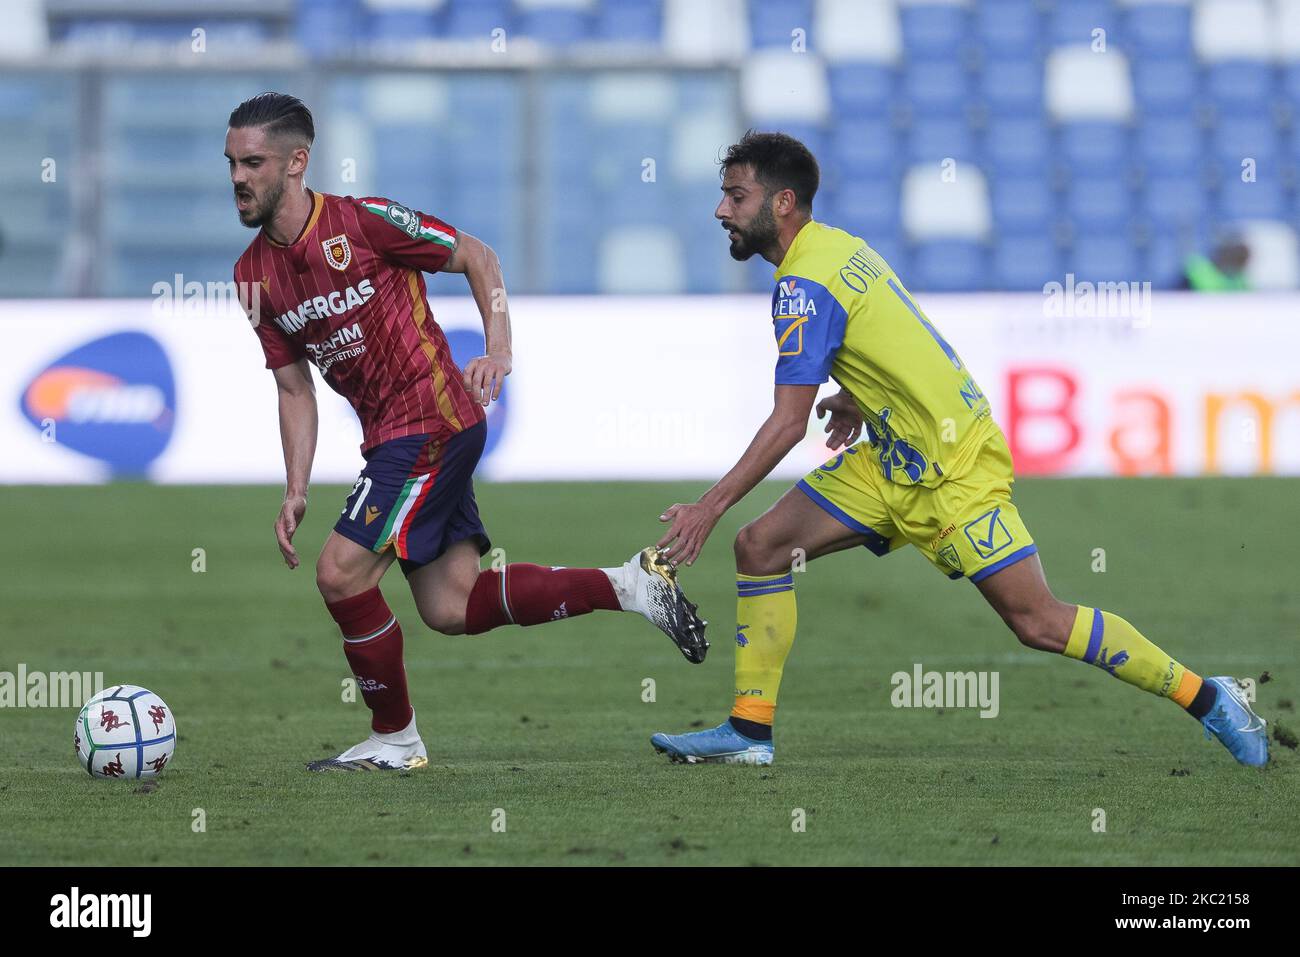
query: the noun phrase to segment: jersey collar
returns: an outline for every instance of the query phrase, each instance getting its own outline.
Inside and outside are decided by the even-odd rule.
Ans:
[[[262,234],[270,244],[277,247],[284,248],[295,245],[311,232],[318,220],[323,209],[324,199],[323,194],[308,190],[312,194],[313,204],[312,210],[299,235],[289,244],[283,244],[273,239],[264,229]]]
[[[801,249],[801,244],[806,238],[811,236],[814,227],[820,225],[812,218],[800,229],[789,246],[783,259],[773,276],[774,280],[778,280],[786,273],[788,268],[799,256]]]

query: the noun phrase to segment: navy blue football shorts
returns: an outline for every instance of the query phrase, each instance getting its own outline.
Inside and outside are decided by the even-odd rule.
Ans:
[[[471,479],[486,442],[486,423],[481,422],[443,442],[429,435],[417,435],[386,441],[365,452],[366,463],[333,530],[339,534],[377,553],[393,548],[405,574],[436,560],[452,545],[463,540],[476,540],[481,557],[492,547],[479,515]]]

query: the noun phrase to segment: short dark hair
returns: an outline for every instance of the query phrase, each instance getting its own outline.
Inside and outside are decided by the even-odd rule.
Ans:
[[[735,165],[750,165],[768,195],[783,189],[791,189],[795,194],[797,206],[809,212],[820,183],[820,170],[816,159],[808,148],[796,138],[782,132],[761,132],[750,129],[746,132],[739,142],[729,146],[721,162],[722,172]]]
[[[304,141],[309,148],[314,141],[314,122],[310,109],[298,98],[287,93],[265,92],[243,101],[230,115],[228,126],[234,128],[265,126],[272,135],[291,135]]]

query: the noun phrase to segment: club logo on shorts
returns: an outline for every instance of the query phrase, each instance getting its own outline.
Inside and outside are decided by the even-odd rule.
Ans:
[[[950,544],[945,546],[938,551],[938,556],[955,571],[962,572],[962,565],[960,557],[954,545]]]
[[[332,267],[340,271],[346,270],[351,261],[352,251],[346,235],[339,235],[323,241],[322,245],[327,263]]]

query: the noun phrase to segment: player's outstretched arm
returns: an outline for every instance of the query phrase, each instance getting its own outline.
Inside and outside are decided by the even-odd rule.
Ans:
[[[493,249],[475,237],[462,231],[458,236],[456,249],[443,267],[443,271],[464,273],[484,324],[486,355],[475,358],[468,363],[464,371],[464,383],[472,398],[486,406],[499,397],[505,376],[510,373],[512,366],[511,333],[507,298],[500,262]]]
[[[716,523],[727,510],[742,498],[778,464],[806,434],[809,416],[819,385],[776,385],[773,410],[734,467],[695,504],[674,504],[660,516],[660,522],[672,522],[671,527],[658,544],[672,564],[693,564]]]
[[[307,492],[317,439],[318,415],[314,385],[307,359],[301,359],[294,363],[275,369],[273,373],[277,384],[280,428],[286,468],[286,489],[284,501],[275,525],[277,541],[286,564],[293,570],[300,562],[291,540],[306,511]]]

